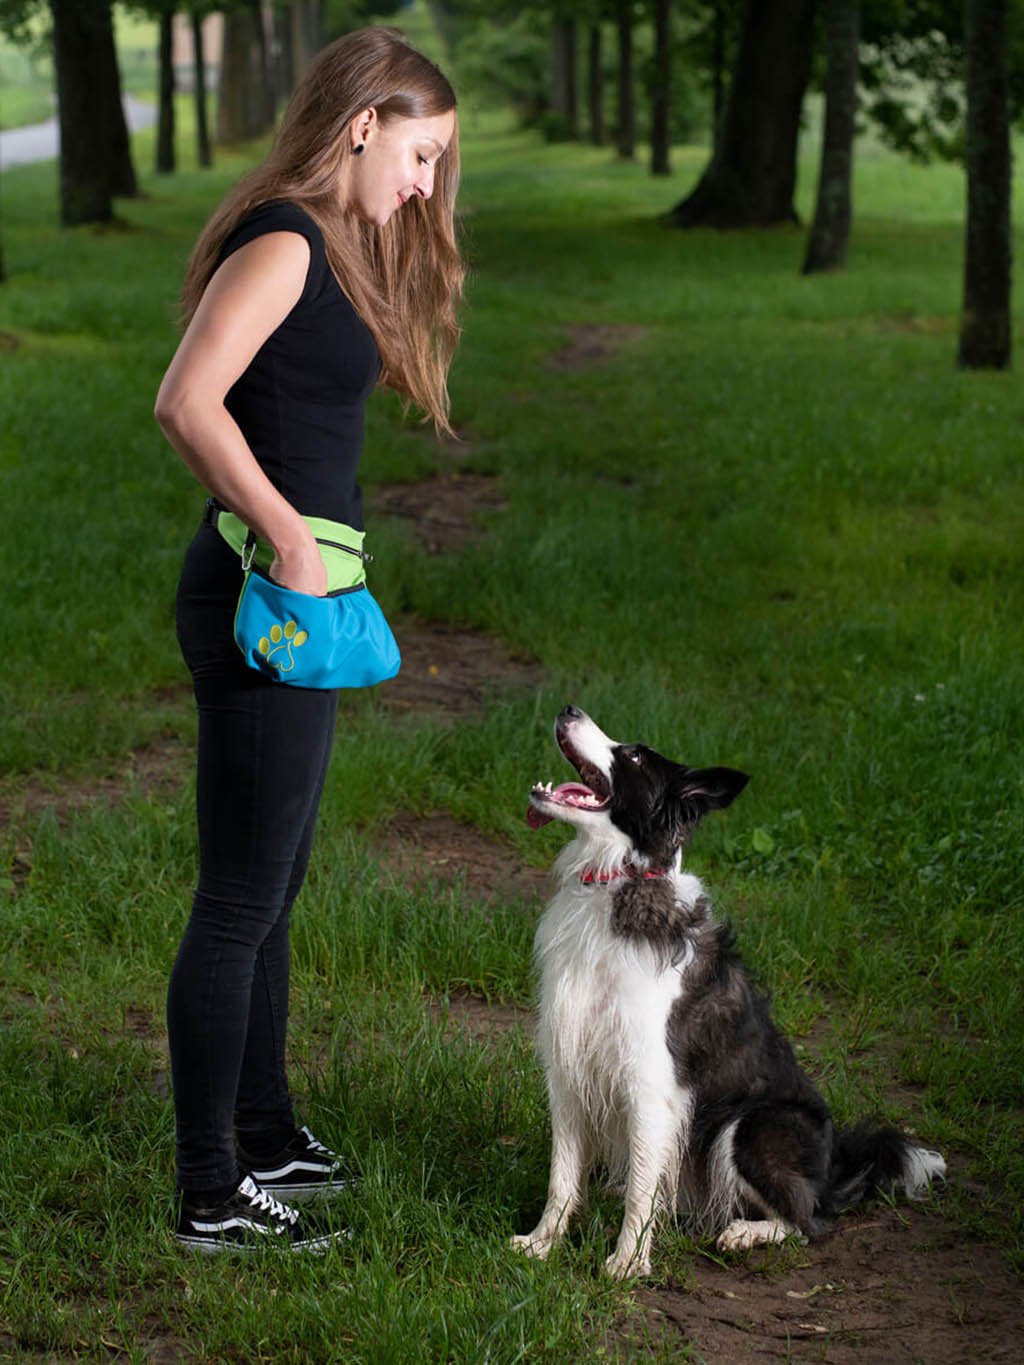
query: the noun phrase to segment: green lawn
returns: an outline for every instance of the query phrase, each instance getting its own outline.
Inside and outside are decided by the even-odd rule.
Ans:
[[[1022,1257],[1023,818],[1018,736],[1024,731],[1020,389],[1016,377],[954,370],[961,262],[961,177],[951,168],[917,169],[875,151],[858,164],[856,229],[846,274],[803,280],[800,231],[676,234],[656,222],[702,166],[703,151],[680,148],[668,183],[585,147],[545,146],[471,110],[464,122],[465,246],[472,266],[463,344],[453,376],[454,418],[469,438],[469,469],[500,475],[509,507],[487,515],[485,537],[455,555],[428,556],[399,523],[373,522],[374,487],[427,475],[446,461],[384,394],[372,401],[364,466],[379,596],[388,610],[485,629],[540,661],[545,682],[533,696],[514,691],[456,729],[387,713],[373,694],[346,699],[314,871],[296,917],[294,1051],[303,1116],[365,1172],[350,1245],[316,1266],[195,1264],[169,1243],[173,1129],[160,1044],[163,992],[195,874],[190,791],[19,823],[6,834],[0,1083],[3,1103],[0,1347],[25,1354],[144,1357],[144,1345],[165,1338],[203,1359],[492,1360],[589,1358],[607,1323],[631,1312],[629,1294],[596,1275],[615,1205],[599,1204],[578,1245],[553,1268],[521,1262],[505,1248],[543,1201],[547,1136],[542,1082],[524,1036],[452,1043],[423,1001],[466,987],[487,998],[529,1002],[534,905],[486,906],[426,884],[397,890],[378,874],[366,832],[398,812],[446,809],[544,865],[565,836],[524,829],[528,785],[559,772],[549,721],[571,699],[622,738],[643,738],[681,760],[735,764],[753,775],[743,799],[699,834],[693,857],[793,1031],[823,1033],[825,1086],[842,1119],[877,1108],[952,1156],[958,1175],[940,1201],[945,1217]],[[5,506],[0,753],[7,799],[32,775],[82,783],[117,768],[131,748],[193,727],[171,625],[175,572],[203,500],[152,423],[152,398],[174,345],[175,298],[184,259],[205,214],[247,163],[243,152],[157,182],[106,231],[58,231],[54,166],[16,169],[5,178],[4,231],[9,281],[0,288],[0,480]],[[632,326],[617,356],[573,370],[548,364],[577,323]],[[153,159],[149,135],[136,141],[142,171]]]

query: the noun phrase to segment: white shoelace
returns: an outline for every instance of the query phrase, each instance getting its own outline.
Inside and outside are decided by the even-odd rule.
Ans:
[[[261,1212],[266,1213],[293,1226],[298,1220],[298,1211],[278,1201],[260,1187],[253,1182],[253,1187],[255,1194],[249,1195],[250,1201]]]
[[[311,1151],[325,1155],[333,1160],[337,1160],[336,1154],[315,1138],[308,1128],[303,1127],[301,1131],[307,1140],[308,1146]]]

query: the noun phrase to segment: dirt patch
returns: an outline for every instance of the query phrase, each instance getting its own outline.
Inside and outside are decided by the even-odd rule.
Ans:
[[[578,370],[606,362],[616,356],[629,344],[645,338],[650,333],[650,328],[636,325],[613,324],[575,323],[568,327],[569,342],[548,356],[546,361],[547,367],[562,370]]]
[[[394,625],[403,660],[399,676],[381,685],[378,693],[384,705],[400,712],[411,712],[450,722],[481,712],[491,694],[517,688],[535,690],[544,676],[537,662],[508,654],[494,639],[483,632],[409,621]]]
[[[478,516],[481,511],[500,510],[507,506],[498,478],[487,475],[454,471],[421,481],[386,485],[372,491],[371,514],[389,516],[408,521],[418,542],[430,553],[450,552],[459,548],[479,532]]]
[[[24,779],[11,779],[0,785],[0,828],[8,825],[35,822],[46,812],[51,811],[60,821],[72,813],[100,802],[111,806],[123,799],[129,791],[138,791],[147,796],[168,796],[178,790],[191,761],[192,745],[176,736],[166,736],[133,750],[115,771],[75,780],[55,774],[33,774]]]
[[[460,824],[444,811],[423,817],[400,816],[373,835],[371,847],[380,860],[385,876],[404,887],[415,881],[429,880],[447,889],[459,883],[468,899],[493,903],[499,899],[522,901],[537,905],[551,892],[548,872],[526,865],[512,848],[495,842],[471,827]]]
[[[517,1028],[533,1033],[534,1015],[532,1010],[501,1002],[488,1002],[472,994],[459,992],[450,995],[446,1001],[428,1000],[428,1009],[436,1020],[445,1020],[449,1036],[464,1033],[481,1042],[487,1042],[503,1036]]]
[[[669,1279],[664,1287],[638,1289],[635,1299],[645,1309],[649,1338],[663,1345],[689,1346],[707,1365],[744,1365],[766,1359],[818,1361],[831,1365],[904,1364],[946,1365],[1019,1360],[1024,1322],[1024,1292],[998,1251],[963,1237],[932,1212],[882,1205],[858,1217],[843,1218],[829,1239],[800,1251],[768,1249],[726,1266],[700,1257],[686,1267],[687,1283]]]

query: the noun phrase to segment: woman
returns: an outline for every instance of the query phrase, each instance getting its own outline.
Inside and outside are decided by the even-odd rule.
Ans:
[[[454,310],[464,276],[454,237],[453,211],[459,171],[455,96],[445,77],[394,30],[375,26],[348,35],[321,51],[291,101],[269,159],[234,188],[206,226],[189,261],[182,297],[186,330],[156,398],[156,419],[187,466],[212,495],[202,524],[188,549],[177,597],[177,633],[192,676],[199,714],[197,789],[200,873],[191,914],[170,979],[168,1021],[176,1115],[180,1242],[212,1251],[256,1245],[275,1234],[294,1249],[323,1250],[330,1238],[313,1233],[290,1203],[343,1184],[334,1155],[295,1122],[283,1064],[288,997],[288,919],[306,870],[335,721],[337,693],[283,685],[248,667],[233,640],[233,617],[242,580],[239,547],[250,531],[272,579],[292,590],[321,596],[329,590],[328,572],[305,516],[331,520],[358,546],[363,524],[357,476],[366,398],[378,380],[401,392],[445,430],[448,426],[446,376],[458,336]]]

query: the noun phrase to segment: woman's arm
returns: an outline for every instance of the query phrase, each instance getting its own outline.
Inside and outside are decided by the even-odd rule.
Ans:
[[[310,262],[310,245],[300,233],[276,232],[260,236],[233,253],[214,273],[161,384],[155,407],[156,420],[188,468],[212,494],[274,548],[275,557],[269,571],[276,582],[297,591],[321,595],[326,592],[326,573],[314,537],[299,515],[264,474],[223,400],[270,334],[283,322],[302,294]]]

